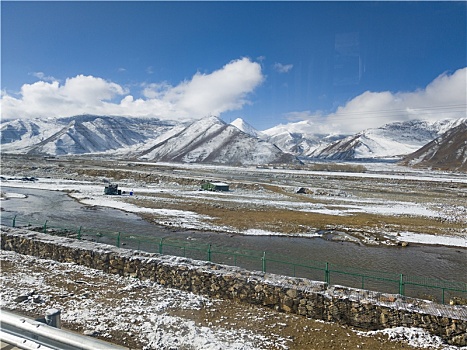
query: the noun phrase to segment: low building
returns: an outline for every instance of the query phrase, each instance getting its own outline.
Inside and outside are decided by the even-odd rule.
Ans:
[[[201,185],[201,189],[203,190],[212,191],[229,191],[229,185],[225,183],[219,182],[205,182]]]

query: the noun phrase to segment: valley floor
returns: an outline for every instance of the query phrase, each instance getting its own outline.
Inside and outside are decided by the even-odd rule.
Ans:
[[[313,170],[324,165],[289,168],[273,168],[235,167],[186,164],[146,163],[77,157],[54,159],[2,156],[2,185],[10,187],[24,187],[66,191],[74,198],[87,205],[112,207],[135,213],[152,222],[169,227],[225,232],[247,235],[281,235],[307,237],[321,237],[332,240],[353,242],[368,245],[400,245],[412,242],[467,247],[467,176],[463,174],[432,172],[418,172],[391,164],[380,166],[370,165],[327,164],[321,171]],[[229,192],[199,191],[203,181],[221,181],[230,185]],[[104,196],[104,186],[110,182],[119,185],[125,194],[119,196]],[[38,181],[24,181],[24,177],[35,177]],[[6,199],[16,193],[2,193],[2,197]]]

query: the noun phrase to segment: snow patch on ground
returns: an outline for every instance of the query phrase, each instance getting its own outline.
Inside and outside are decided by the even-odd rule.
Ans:
[[[23,199],[28,197],[26,195],[22,194],[8,192],[6,193],[2,193],[1,199],[5,199],[16,198]]]
[[[448,235],[439,236],[409,232],[400,232],[399,236],[395,237],[400,241],[403,241],[411,243],[415,243],[437,245],[444,245],[462,247],[467,248],[467,238],[463,237],[447,236]]]
[[[1,275],[0,307],[35,312],[39,309],[56,308],[62,310],[62,321],[79,325],[86,331],[98,333],[112,341],[111,333],[122,332],[129,337],[136,337],[142,344],[146,344],[144,349],[166,349],[179,348],[216,350],[231,349],[235,350],[246,349],[267,349],[272,340],[247,329],[228,329],[220,327],[206,327],[197,325],[194,321],[169,314],[171,310],[184,310],[197,309],[219,302],[199,295],[169,288],[165,288],[153,282],[137,280],[133,278],[107,274],[103,272],[71,263],[60,263],[50,260],[46,260],[1,250],[0,259],[27,265],[41,264],[49,267],[57,279],[80,286],[79,292],[75,294],[51,286],[42,274],[20,271]],[[27,295],[33,292],[30,299],[35,299],[18,304],[14,299],[20,295]],[[80,275],[80,280],[72,280],[75,275]],[[120,291],[115,294],[115,287]],[[94,294],[93,290],[100,290]]]
[[[441,338],[432,335],[425,330],[420,328],[397,327],[375,331],[363,332],[356,332],[363,336],[369,336],[374,335],[383,334],[388,336],[390,340],[398,341],[402,341],[407,343],[411,346],[418,348],[427,349],[434,349],[457,350],[463,350],[467,349],[467,347],[461,347],[451,346],[447,345],[442,342]]]

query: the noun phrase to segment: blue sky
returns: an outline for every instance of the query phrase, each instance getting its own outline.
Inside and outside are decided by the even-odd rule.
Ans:
[[[466,2],[110,2],[15,2],[1,1],[2,118],[29,118],[43,116],[64,116],[85,113],[100,113],[176,119],[196,119],[210,114],[219,116],[228,121],[241,117],[261,131],[278,124],[306,120],[319,127],[347,132],[380,125],[387,122],[418,117],[431,118],[466,116],[465,79],[467,73]]]

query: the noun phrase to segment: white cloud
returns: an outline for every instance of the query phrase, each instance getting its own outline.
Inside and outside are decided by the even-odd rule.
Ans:
[[[308,120],[319,126],[320,131],[340,133],[354,133],[369,128],[379,127],[385,124],[398,121],[405,121],[414,119],[431,120],[438,120],[446,118],[456,118],[467,117],[467,94],[466,90],[467,82],[467,68],[463,68],[456,71],[452,75],[445,73],[437,77],[425,88],[410,92],[401,92],[393,93],[388,91],[380,92],[373,92],[367,91],[349,101],[345,105],[338,108],[335,113],[324,115],[318,112],[305,111],[299,112],[293,112],[286,115],[289,120]]]
[[[52,76],[47,76],[42,72],[34,72],[30,74],[39,79],[43,81],[53,82],[58,80]]]
[[[275,70],[280,73],[287,73],[293,68],[293,64],[284,64],[286,65],[279,63],[275,63],[273,66],[274,70]]]
[[[255,88],[261,84],[264,78],[259,64],[245,58],[232,61],[220,69],[209,74],[196,73],[191,80],[183,82],[176,86],[172,86],[165,82],[156,84],[143,85],[142,98],[135,99],[128,90],[117,84],[97,77],[80,75],[66,79],[65,83],[40,81],[22,86],[19,97],[14,97],[3,92],[1,100],[2,118],[63,117],[87,113],[102,115],[120,115],[140,117],[155,117],[163,119],[197,119],[211,114],[218,115],[226,111],[240,109],[249,102],[247,97]]]

